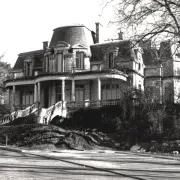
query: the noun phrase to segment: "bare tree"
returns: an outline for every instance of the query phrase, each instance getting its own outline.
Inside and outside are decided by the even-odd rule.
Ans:
[[[147,40],[152,40],[156,43],[166,39],[175,40],[176,42],[180,40],[180,0],[108,0],[104,0],[104,8],[112,2],[115,14],[115,18],[109,23],[114,23],[118,25],[119,29],[129,32],[129,37],[135,39],[139,41],[146,39]]]
[[[0,59],[1,61],[4,57],[4,52],[1,56],[0,54]]]

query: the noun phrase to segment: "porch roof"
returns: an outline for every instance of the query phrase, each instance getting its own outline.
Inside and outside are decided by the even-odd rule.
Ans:
[[[37,76],[18,78],[19,79],[8,80],[4,83],[6,83],[6,87],[14,85],[19,85],[34,84],[38,82],[44,81],[63,80],[80,80],[95,79],[100,78],[104,79],[106,78],[119,79],[124,81],[128,81],[127,80],[128,75],[120,71],[114,70],[108,70],[104,71],[89,71],[70,73],[66,72],[62,73],[47,73],[41,74]]]

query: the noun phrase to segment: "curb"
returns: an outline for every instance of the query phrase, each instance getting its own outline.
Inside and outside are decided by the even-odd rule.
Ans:
[[[0,149],[14,152],[18,152],[22,153],[24,151],[22,150],[17,148],[13,148],[4,146],[0,146]]]
[[[132,152],[118,151],[113,152],[115,153],[119,154],[117,153],[129,154],[133,154],[134,155],[148,157],[159,158],[163,159],[176,160],[180,161],[180,155],[179,157],[173,156],[160,155],[148,153],[140,153]]]

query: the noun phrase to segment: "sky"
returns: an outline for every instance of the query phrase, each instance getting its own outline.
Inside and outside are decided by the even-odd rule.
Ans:
[[[83,24],[90,29],[95,31],[95,22],[100,22],[103,26],[103,35],[105,39],[115,37],[116,28],[108,25],[108,23],[113,17],[113,12],[110,6],[102,11],[102,0],[0,0],[0,5],[1,9],[0,14],[0,54],[5,53],[4,61],[11,64],[12,68],[17,58],[19,53],[42,49],[42,41],[50,41],[54,29],[61,26],[76,24]]]

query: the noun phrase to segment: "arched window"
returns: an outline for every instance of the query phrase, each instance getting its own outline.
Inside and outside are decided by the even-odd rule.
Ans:
[[[84,69],[84,52],[78,52],[80,51],[76,52],[76,68],[79,69]]]

